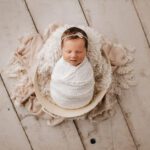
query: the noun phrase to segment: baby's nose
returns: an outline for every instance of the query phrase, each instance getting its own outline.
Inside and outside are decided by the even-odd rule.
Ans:
[[[78,55],[76,53],[72,53],[71,56],[73,58],[74,58]]]

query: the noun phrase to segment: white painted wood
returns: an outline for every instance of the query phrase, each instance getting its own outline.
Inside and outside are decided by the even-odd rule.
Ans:
[[[80,131],[81,137],[83,141],[86,148],[87,149],[111,148],[112,148],[120,150],[119,148],[125,149],[135,149],[135,147],[126,125],[126,124],[120,111],[117,111],[117,116],[111,120],[107,120],[107,121],[102,123],[102,125],[98,122],[96,125],[99,129],[95,132],[90,134],[91,130],[93,130],[93,129],[95,125],[89,123],[90,122],[84,121],[76,121],[77,124]],[[54,18],[53,13],[52,13],[54,9],[57,12],[55,16],[56,17],[58,22],[63,20],[64,19],[64,23],[72,23],[72,16],[70,12],[71,9],[72,11],[76,10],[77,9],[81,14],[81,9],[79,9],[79,6],[74,8],[73,10],[71,6],[67,8],[66,8],[68,1],[62,1],[64,2],[61,8],[58,4],[61,1],[50,2],[44,1],[44,5],[41,1],[37,0],[33,2],[28,0],[27,1],[27,3],[31,13],[33,16],[35,23],[38,28],[40,32],[50,23],[54,21],[53,16]],[[76,24],[85,24],[85,19],[82,17],[81,19],[81,15],[74,13],[73,18],[75,18],[73,23]],[[91,137],[96,137],[97,142],[95,145],[91,145],[90,140]],[[62,17],[63,15],[64,17],[64,13],[69,14],[68,18],[66,18]],[[62,8],[66,11],[61,14],[60,15],[60,11],[63,9],[59,9]],[[114,133],[119,130],[118,134],[119,133],[123,133],[121,134],[114,135]],[[76,4],[73,5],[73,3],[78,1],[74,1],[73,0],[72,5],[74,6],[78,5]],[[119,147],[120,143],[125,143],[121,146]],[[120,126],[117,126],[119,122]],[[98,138],[101,137],[101,139]],[[48,9],[51,8],[53,9]],[[39,11],[42,10],[44,11]],[[114,144],[113,142],[114,139]]]
[[[104,1],[106,0],[98,1],[99,0],[92,1],[88,0],[86,1],[82,1],[84,7],[85,12],[90,20],[90,24],[103,33],[108,37],[114,41],[119,42],[126,46],[134,46],[137,50],[135,54],[135,71],[138,83],[137,86],[127,91],[124,91],[120,101],[121,105],[126,117],[129,126],[137,146],[141,150],[146,150],[150,149],[150,144],[149,140],[150,136],[150,129],[149,131],[150,123],[150,103],[149,99],[150,95],[150,71],[149,67],[150,63],[150,51],[140,23],[134,8],[131,1],[122,0],[110,1]]]
[[[47,26],[48,28],[49,23],[58,22],[58,23],[73,24],[75,25],[80,24],[86,25],[86,20],[85,22],[84,16],[79,6],[79,4],[78,0],[54,0],[56,1],[44,0],[45,1],[37,0],[32,1],[30,0],[26,0],[29,8],[31,12],[37,27],[40,32],[42,32]]]
[[[143,57],[141,58],[146,58],[147,59],[142,62],[143,63],[139,62],[137,63],[138,65],[137,73],[139,73],[139,68],[141,72],[141,73],[139,77],[140,80],[138,81],[142,82],[144,79],[144,82],[138,89],[140,92],[143,87],[145,86],[142,85],[147,85],[145,83],[149,81],[143,74],[142,70],[144,65],[142,64],[146,64],[147,67],[149,63],[148,56],[146,54],[147,52],[149,56],[149,53],[147,47],[146,41],[145,40],[140,26],[136,17],[136,15],[134,11],[133,12],[133,7],[132,7],[130,2],[128,1],[116,1],[112,2],[108,1],[107,2],[101,1],[102,5],[98,5],[99,2],[96,3],[96,2],[89,5],[91,8],[95,4],[97,5],[93,7],[95,11],[103,11],[103,8],[105,9],[105,13],[96,13],[93,15],[92,15],[91,19],[93,22],[94,23],[90,25],[94,26],[97,29],[105,34],[109,37],[113,39],[115,42],[115,40],[123,43],[126,45],[135,45],[137,44],[139,48],[139,52],[142,48],[144,51],[144,56],[142,52],[141,54],[143,55],[139,55],[139,53],[137,54],[136,52],[136,60],[138,57],[138,59],[140,58],[139,56]],[[138,104],[137,101],[135,104],[135,97],[137,93],[137,89],[133,89],[130,94],[126,94],[125,92],[126,97],[132,97],[129,99],[128,98],[126,102],[124,101],[123,100],[122,105],[125,110],[125,112],[130,112],[131,109],[131,116],[129,114],[129,119],[127,120],[131,121],[130,128],[132,125],[132,124],[134,125],[132,129],[134,135],[135,134],[137,139],[138,136],[138,142],[139,140],[142,144],[142,148],[146,150],[146,148],[149,148],[147,144],[148,143],[149,131],[147,134],[145,131],[139,130],[140,128],[140,126],[143,130],[143,127],[149,127],[147,126],[149,125],[148,123],[147,125],[149,117],[148,110],[148,109],[143,110],[145,109],[143,108],[148,108],[149,106],[149,105],[146,100],[147,100],[148,96],[147,91],[147,89],[145,93],[143,91],[143,96],[142,94],[138,94],[140,95],[140,98],[136,99],[138,100]],[[49,147],[53,148],[57,145],[51,145],[52,143],[52,141],[49,145],[47,138],[43,138],[46,137],[48,137],[48,139],[52,139],[55,134],[55,137],[58,133],[58,136],[54,139],[58,138],[63,139],[60,135],[61,135],[60,131],[62,131],[62,127],[61,126],[61,130],[59,127],[54,129],[50,128],[52,127],[47,128],[45,127],[46,125],[42,122],[37,121],[33,118],[31,117],[27,117],[22,121],[25,128],[30,138],[31,137],[32,137],[32,141],[35,149],[41,149],[49,148]],[[111,124],[110,120],[102,123],[104,123],[105,124],[101,127],[102,126],[98,127],[100,126],[97,127],[101,129],[102,132],[104,130],[105,135],[104,139],[105,141],[105,137],[110,137],[112,139],[111,133],[112,131],[116,131],[118,126],[117,125],[113,125],[113,130],[110,130]],[[41,18],[42,19],[42,17],[44,18],[44,15],[45,17],[46,23],[43,23],[43,21],[41,21],[39,20],[39,23],[37,23],[38,21],[38,19],[37,20],[35,19],[35,21],[39,30],[41,31],[48,25],[50,21],[54,21],[52,20],[47,21],[47,16],[51,17],[50,16],[50,13],[52,12],[49,11],[49,15],[47,15],[48,11],[44,12],[43,16],[38,17],[41,14],[38,14],[37,12],[37,19],[38,18]],[[133,149],[134,149],[134,145],[133,147],[132,146],[132,141],[128,133],[127,128],[125,125],[125,123],[120,123],[121,127],[119,127],[122,134],[124,133],[125,135],[129,136],[129,141],[126,143],[130,143]],[[0,35],[3,46],[2,49],[6,50],[8,48],[4,46],[8,43],[6,41],[8,40],[7,35],[5,40],[2,37],[2,35],[5,33],[5,34],[7,33],[8,35],[11,31],[11,30],[8,33],[8,29],[5,29],[5,32],[3,32],[3,34],[1,34]],[[87,124],[86,127],[87,131],[81,131],[84,129],[82,128],[86,126],[82,126],[80,123],[79,128],[84,136],[84,137],[86,141],[87,136],[86,135],[89,131],[90,133],[91,128],[93,128],[93,125],[87,127]],[[26,33],[27,33],[29,28],[31,29],[32,23],[31,25],[29,22],[31,21],[26,21],[30,24],[27,26],[22,26],[18,25],[23,31],[20,31],[20,34],[18,36],[19,38],[21,34],[22,35],[23,32]],[[10,51],[8,54],[8,55],[4,52],[1,53],[6,55],[5,56],[3,59],[3,64],[1,62],[0,64],[4,65],[7,63],[7,58],[11,57],[9,56],[12,52],[11,53],[10,49],[12,50],[13,46],[7,45],[7,46],[11,46],[8,49],[8,52]],[[116,147],[111,145],[113,140],[108,140],[107,143],[103,142],[103,144],[99,143],[99,146],[105,148],[105,146],[112,147]],[[114,140],[116,145],[119,143],[125,142],[126,141],[123,141],[125,137],[121,137],[120,140],[118,137],[122,135],[114,135],[116,136],[116,140]],[[12,35],[13,38],[8,39],[11,40],[16,40],[12,42],[12,45],[14,44],[14,48],[16,43],[17,46],[17,40],[14,33],[14,35]],[[145,97],[143,102],[142,109],[138,107],[141,105],[141,99],[139,99],[143,97]],[[91,133],[91,135],[96,135],[95,137],[99,137],[97,136],[101,135],[100,131],[98,131],[98,135],[97,132],[94,134]],[[123,18],[120,16],[125,16],[125,22],[121,22],[120,24],[120,20]],[[127,147],[130,146],[130,145],[123,143],[126,144],[122,146],[122,149]],[[72,23],[71,18],[67,20],[66,23]],[[128,16],[129,17],[131,22],[127,23],[126,24],[127,20]],[[16,24],[17,19],[16,19],[14,25],[13,24],[12,27],[16,27],[17,23]],[[42,141],[43,143],[38,143],[42,140],[40,139],[47,139],[46,140],[45,144],[44,141],[44,140]],[[32,10],[31,10],[32,14],[35,13],[34,15],[34,19],[36,16],[36,13]],[[140,116],[143,117],[144,112],[146,117],[145,117],[140,119],[138,117]],[[98,7],[98,10],[95,8],[98,6],[105,6],[105,7],[100,8]],[[9,18],[7,24],[5,25],[9,25],[8,23],[11,17],[6,16],[8,17],[5,18]],[[133,111],[132,109],[135,108],[132,106],[136,106],[137,104],[137,108]],[[126,8],[128,8],[129,11],[126,15]],[[117,124],[117,121],[115,120],[111,120],[114,121],[112,122]],[[125,121],[121,121],[122,116],[121,115],[120,120],[119,118],[120,122],[124,122]],[[98,18],[99,16],[95,14],[101,14],[100,17],[102,18]],[[59,20],[58,21],[63,18],[55,17]],[[144,148],[144,141],[145,139],[146,145]],[[14,29],[10,28],[11,26],[9,26],[9,30],[10,29],[12,29],[12,33]],[[135,33],[130,35],[132,36],[130,38],[129,33]],[[122,8],[121,10],[122,3],[125,8]],[[94,15],[98,17],[94,19],[93,20]],[[81,22],[81,23],[85,22],[84,20],[80,20]],[[135,36],[138,37],[138,40],[136,41]],[[61,146],[61,147],[66,148],[66,145]],[[50,133],[54,133],[52,134],[46,135],[48,134],[48,130],[49,132]],[[4,27],[5,23],[3,22],[2,26]],[[129,101],[130,99],[131,105],[131,106],[129,105]],[[85,146],[86,144],[89,145],[86,142],[88,142],[88,140],[85,142]],[[144,122],[145,118],[148,120],[145,123],[145,120]],[[90,145],[86,147],[87,149],[91,146]],[[92,13],[94,12],[93,9],[90,13]],[[0,32],[2,33],[1,30],[3,28],[0,28]],[[63,128],[66,132],[66,128],[67,127]],[[76,134],[74,133],[72,133],[73,135],[76,136]],[[141,109],[143,112],[143,114],[141,114]],[[71,126],[69,129],[71,128],[71,131],[73,127]],[[141,121],[144,121],[143,124],[141,123]],[[118,10],[117,10],[113,8],[118,8]],[[113,15],[113,14],[116,16],[113,18]],[[127,29],[129,29],[131,31],[127,31]],[[35,130],[32,130],[33,126]],[[57,132],[53,131],[55,130],[59,131]],[[65,135],[67,134],[63,134],[63,138]],[[44,148],[44,144],[47,145]],[[9,2],[10,5],[14,5],[12,4]],[[24,17],[24,19],[27,18],[29,17]],[[79,20],[77,19],[78,20],[74,19],[78,22]],[[142,140],[142,136],[144,136],[144,139],[143,138]],[[30,10],[31,8],[31,6],[29,6]],[[89,11],[90,9],[88,8],[87,10]],[[142,74],[144,76],[141,78]],[[84,125],[87,123],[85,122],[83,125]],[[109,9],[109,7],[112,8],[112,9]],[[147,124],[145,125],[146,126],[142,125],[144,124]],[[145,138],[146,138],[147,135],[147,141]],[[4,2],[6,2],[5,4],[8,2],[6,1]],[[114,11],[113,12],[113,13],[111,11],[110,10]],[[119,17],[119,13],[121,14]],[[130,13],[132,14],[130,17]],[[113,21],[113,19],[114,19],[116,21]],[[126,25],[128,27],[126,29]],[[24,28],[26,29],[22,29],[22,27]],[[33,30],[31,30],[31,31],[35,30],[32,28]],[[120,112],[116,114],[120,114]],[[138,126],[138,122],[140,122],[139,124]],[[95,147],[98,145],[94,145]],[[90,136],[90,137],[91,138],[93,136]],[[60,14],[59,14],[60,16],[62,15]],[[91,16],[89,14],[87,15]],[[109,18],[112,18],[112,21],[111,19]],[[96,21],[97,23],[97,24],[95,23]],[[41,25],[38,25],[40,24],[41,22]],[[100,24],[103,23],[103,25]],[[122,128],[126,127],[125,128],[125,129]],[[69,147],[70,149],[69,145],[67,148]],[[76,148],[75,145],[74,148]],[[28,3],[30,2],[29,0]],[[85,1],[88,2],[90,1]],[[14,4],[15,6],[15,1]],[[18,2],[21,3],[23,2]],[[57,4],[56,6],[58,7]],[[132,19],[133,16],[133,21]],[[135,20],[135,25],[134,23]],[[126,30],[124,31],[125,28]],[[17,31],[16,34],[18,33]],[[101,122],[100,124],[102,125]],[[43,136],[38,136],[41,135]],[[67,137],[68,138],[71,136]],[[78,142],[78,137],[77,140]],[[67,144],[69,143],[68,141]],[[72,143],[74,142],[69,142]],[[1,8],[0,10],[2,10]],[[6,10],[8,10],[7,8]],[[56,8],[55,10],[57,10]],[[3,12],[5,12],[4,10]],[[68,12],[67,14],[69,14]],[[112,13],[112,17],[111,15]],[[79,16],[81,16],[80,14]],[[1,22],[0,24],[1,26]],[[135,30],[134,28],[135,26]],[[30,29],[29,31],[30,33]],[[5,43],[3,42],[5,41]],[[63,126],[65,125],[61,125]],[[22,7],[22,4],[21,5]],[[36,4],[35,5],[36,7]],[[40,8],[40,5],[39,6]],[[5,7],[6,9],[6,6]],[[107,9],[107,12],[106,10]],[[106,17],[103,17],[104,16]],[[131,25],[132,24],[134,25]],[[139,37],[140,36],[142,37]],[[134,36],[134,39],[133,38]],[[6,80],[5,81],[6,83]],[[148,86],[147,87],[148,89]],[[138,115],[139,113],[139,116]],[[118,120],[118,117],[117,118]],[[69,125],[70,127],[70,124]],[[119,140],[121,141],[118,141]],[[38,147],[39,145],[39,148]],[[107,7],[106,6],[107,5]]]
[[[35,32],[35,30],[30,17],[26,10],[25,6],[23,5],[23,1],[13,0],[12,1],[6,0],[1,0],[0,3],[0,41],[1,39],[0,46],[0,73],[2,69],[5,68],[5,67],[8,62],[8,58],[9,60],[13,53],[13,51],[17,48],[19,41],[17,40],[21,37],[33,32]]]
[[[37,150],[42,150],[40,149],[49,150],[56,150],[75,150],[80,149],[78,150],[83,150],[83,148],[80,142],[80,140],[78,134],[72,121],[66,121],[66,122],[54,127],[47,126],[43,120],[35,120],[35,118],[33,117],[26,117],[22,122],[25,129],[28,134],[28,136],[32,137],[32,142],[36,144],[34,144],[34,149]],[[39,135],[38,136],[38,137],[35,136]],[[38,131],[38,135],[37,133]],[[42,143],[43,141],[43,145]],[[31,123],[28,123],[29,122]]]
[[[19,120],[13,107],[11,103],[7,93],[0,77],[0,149],[3,150],[19,150],[23,148],[25,150],[31,150],[30,144],[21,125]]]
[[[29,13],[28,13],[23,1],[14,0],[10,1],[8,0],[4,0],[6,1],[0,1],[0,20],[3,20],[1,21],[0,22],[0,38],[1,42],[0,43],[0,72],[4,70],[8,64],[8,63],[12,56],[19,43],[19,38],[20,38],[27,35],[31,33],[35,33],[34,25],[32,23]],[[7,87],[9,92],[11,92],[14,87],[16,80],[8,79],[4,73],[3,71],[2,74],[2,75]],[[28,113],[21,108],[16,109],[18,110],[20,118],[21,118]]]
[[[117,103],[115,110],[116,108],[116,113],[112,118],[102,121],[98,118],[95,119],[96,122],[84,121],[77,121],[77,125],[79,128],[82,139],[87,150],[91,150],[105,149],[124,150],[136,150],[136,148],[131,136],[129,132],[123,116],[120,110],[120,108]],[[91,139],[95,139],[96,141],[96,143],[95,144],[91,144]]]
[[[16,108],[18,113],[21,120],[22,125],[24,128],[32,146],[34,150],[42,150],[40,149],[48,150],[48,149],[77,150],[75,149],[83,150],[83,147],[74,124],[72,122],[66,123],[65,123],[61,126],[56,127],[51,127],[47,126],[45,121],[43,120],[38,121],[34,118],[30,116],[26,116],[28,113],[25,109],[21,108]],[[2,20],[0,23],[0,41],[1,39],[0,47],[1,51],[0,52],[0,68],[5,68],[5,67],[13,53],[13,50],[17,47],[19,38],[24,35],[35,32],[35,29],[29,14],[26,8],[24,1],[16,0],[7,0],[5,1],[1,1],[0,4],[0,19]],[[15,81],[10,80],[6,77],[4,73],[2,71],[2,75],[6,86],[9,92],[11,92],[13,88],[14,84]],[[7,117],[11,120],[15,122],[17,121],[12,118]],[[19,131],[15,128],[13,132],[17,132]],[[20,140],[13,138],[17,141],[16,142],[20,141]],[[13,147],[10,142],[10,147],[12,146]],[[1,134],[0,137],[1,139]]]
[[[142,0],[144,1],[140,0],[133,0],[134,4],[140,19],[144,29],[149,42],[149,46],[150,44],[150,1],[148,0]]]

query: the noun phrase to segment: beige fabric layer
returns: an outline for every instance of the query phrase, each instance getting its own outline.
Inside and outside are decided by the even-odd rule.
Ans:
[[[56,29],[62,26],[57,24],[50,24],[49,26],[43,35],[38,34],[32,34],[21,39],[20,44],[16,50],[14,55],[13,60],[10,65],[6,70],[10,77],[17,78],[18,82],[14,91],[13,91],[11,96],[14,101],[16,105],[22,105],[26,108],[34,115],[49,121],[49,125],[53,126],[61,123],[67,119],[53,114],[47,114],[41,110],[41,106],[38,101],[34,92],[32,76],[34,71],[37,64],[36,59],[38,53],[46,41]],[[107,57],[110,61],[112,66],[112,82],[110,87],[108,91],[103,99],[93,110],[86,114],[82,116],[74,118],[69,119],[88,119],[92,120],[97,117],[99,117],[103,120],[113,115],[115,111],[114,106],[117,101],[117,96],[121,95],[122,89],[128,89],[130,86],[135,85],[132,63],[133,61],[132,53],[134,50],[130,48],[123,47],[122,45],[113,43],[105,38],[103,38],[102,43],[102,47],[101,49],[103,57]],[[50,81],[49,76],[48,77],[49,71],[44,78],[41,84],[45,84]],[[101,80],[101,76],[97,76],[96,80]],[[95,91],[95,93],[99,91]]]

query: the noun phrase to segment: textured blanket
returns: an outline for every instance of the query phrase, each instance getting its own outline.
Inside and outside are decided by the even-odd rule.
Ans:
[[[71,26],[69,25],[50,24],[43,35],[38,34],[32,34],[21,39],[20,44],[16,50],[13,59],[8,67],[6,71],[9,76],[10,77],[19,79],[15,89],[12,92],[11,97],[14,101],[16,106],[22,105],[26,108],[34,115],[40,118],[44,118],[48,120],[48,124],[52,126],[62,123],[63,121],[67,119],[53,114],[47,114],[41,110],[41,106],[38,102],[37,98],[34,91],[33,78],[33,72],[35,71],[35,67],[39,66],[38,67],[39,80],[41,91],[45,96],[49,96],[50,75],[55,64],[59,60],[61,56],[59,46],[60,37],[64,30]],[[87,33],[90,40],[89,47],[87,55],[93,67],[96,87],[94,93],[95,95],[99,92],[105,87],[110,86],[107,92],[102,100],[94,109],[80,117],[72,118],[73,119],[88,119],[92,120],[98,117],[102,120],[106,119],[115,114],[115,110],[114,107],[117,101],[117,96],[120,96],[123,89],[127,89],[131,86],[135,84],[133,69],[132,65],[134,60],[132,56],[134,49],[125,47],[119,44],[114,43],[104,37],[91,28],[90,27],[78,26],[81,28]],[[109,58],[111,66],[107,61]]]
[[[82,63],[77,66],[74,66],[70,64],[63,59],[63,57],[61,57],[58,62],[57,62],[51,75],[50,90],[50,94],[54,102],[63,108],[72,109],[80,108],[86,105],[92,100],[94,89],[94,82],[95,84],[93,72],[91,65],[86,57],[84,59]],[[87,75],[88,73],[88,77]]]

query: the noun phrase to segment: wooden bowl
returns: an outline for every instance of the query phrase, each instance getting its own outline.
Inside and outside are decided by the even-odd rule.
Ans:
[[[51,115],[55,115],[68,118],[76,117],[81,116],[87,113],[96,107],[98,103],[100,103],[102,99],[106,93],[108,89],[106,89],[97,94],[93,100],[87,105],[83,107],[76,109],[69,109],[63,108],[59,106],[52,102],[51,97],[45,98],[47,97],[43,96],[39,89],[37,78],[37,70],[35,71],[34,80],[34,87],[36,96],[39,102],[42,106],[43,111]]]

